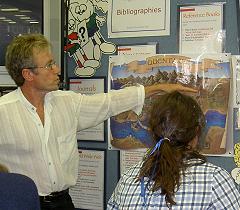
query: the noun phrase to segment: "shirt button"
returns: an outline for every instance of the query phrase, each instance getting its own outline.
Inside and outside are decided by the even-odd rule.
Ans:
[[[54,181],[53,184],[56,184]]]
[[[49,162],[49,165],[51,165],[51,162]]]

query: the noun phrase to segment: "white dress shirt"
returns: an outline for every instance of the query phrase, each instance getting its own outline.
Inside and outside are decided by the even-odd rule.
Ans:
[[[44,127],[39,117],[34,106],[25,98],[20,88],[6,95],[0,97],[0,118],[1,122],[0,131],[0,162],[8,167],[11,172],[23,174],[33,179],[38,187],[39,195],[47,195],[53,192],[63,190],[75,184],[77,179],[79,158],[76,132],[89,127],[95,126],[112,116],[128,110],[133,110],[138,114],[141,112],[145,96],[144,87],[140,85],[137,87],[130,87],[117,91],[112,91],[107,94],[98,94],[89,96],[69,91],[54,91],[49,93],[45,96],[44,111]]]

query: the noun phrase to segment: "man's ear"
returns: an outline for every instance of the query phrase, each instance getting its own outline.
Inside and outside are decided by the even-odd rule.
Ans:
[[[33,79],[34,73],[29,69],[23,69],[22,71],[22,75],[25,80],[28,81],[32,81]]]

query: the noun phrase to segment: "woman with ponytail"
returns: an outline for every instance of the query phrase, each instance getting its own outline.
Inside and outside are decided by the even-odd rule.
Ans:
[[[206,157],[199,153],[200,138],[205,124],[205,120],[204,115],[200,107],[194,99],[188,96],[175,91],[174,92],[165,94],[153,104],[150,114],[149,126],[152,137],[155,144],[147,153],[142,162],[128,170],[121,178],[115,190],[108,203],[108,209],[117,209],[121,210],[132,209],[170,209],[175,210],[196,209],[240,210],[240,195],[233,180],[227,171],[217,166],[207,162]]]

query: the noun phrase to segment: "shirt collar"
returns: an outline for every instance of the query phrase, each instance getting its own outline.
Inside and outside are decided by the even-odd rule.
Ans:
[[[31,111],[36,112],[36,107],[31,104],[25,97],[20,87],[18,87],[18,89],[16,91],[18,97],[21,102],[23,103],[25,107]],[[55,91],[51,92],[50,92],[45,95],[44,101],[44,105],[46,109],[47,109],[49,113],[52,111],[52,106],[51,102],[53,98],[53,92]]]
[[[16,90],[19,99],[27,108],[33,111],[36,111],[36,107],[34,106],[27,100],[22,92],[21,88],[19,86],[17,90],[17,92]]]

